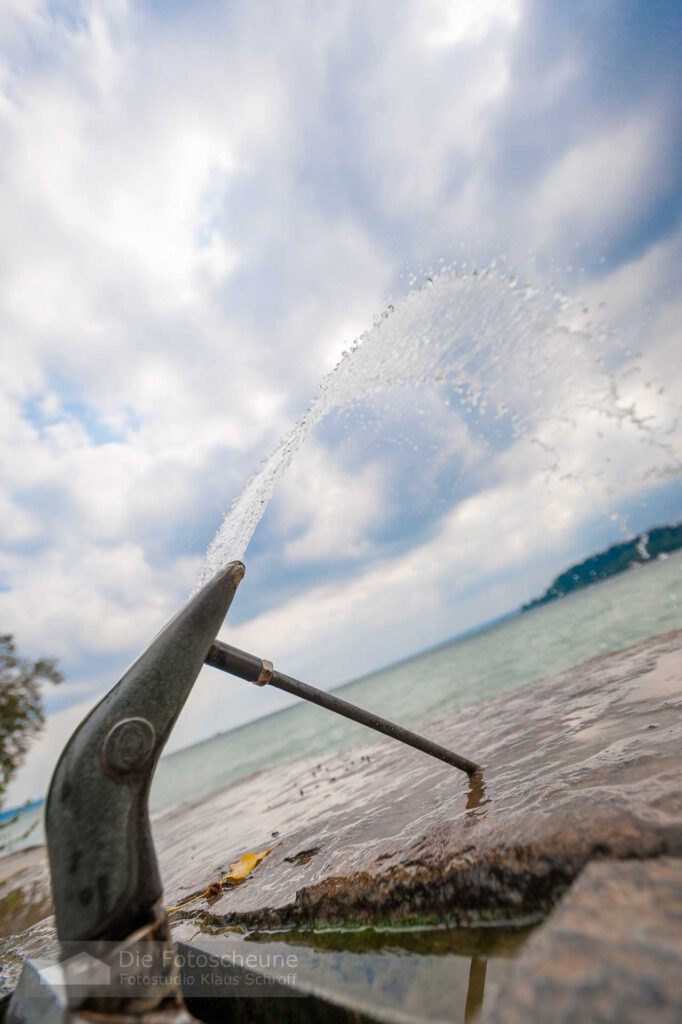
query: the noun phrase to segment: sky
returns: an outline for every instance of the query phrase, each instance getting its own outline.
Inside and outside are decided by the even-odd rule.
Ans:
[[[398,371],[430,331],[439,343],[456,331],[456,366],[473,365],[479,337],[492,322],[484,365],[476,370],[493,405],[475,412],[441,381],[376,397],[354,352],[341,372],[363,384],[356,404],[331,410],[295,457],[246,553],[247,573],[222,636],[312,683],[330,687],[515,609],[573,561],[631,532],[681,517],[678,483],[681,292],[682,9],[676,0],[541,2],[526,0],[281,0],[3,0],[0,23],[0,631],[13,633],[22,654],[57,657],[66,682],[44,692],[49,724],[8,793],[8,806],[41,794],[70,731],[188,596],[221,519],[248,479],[307,409],[322,380],[366,331],[364,360]],[[175,749],[281,707],[282,695],[218,678],[205,669],[168,745]],[[442,267],[488,267],[498,267],[483,287],[442,283]],[[532,339],[522,326],[527,315],[541,323]]]

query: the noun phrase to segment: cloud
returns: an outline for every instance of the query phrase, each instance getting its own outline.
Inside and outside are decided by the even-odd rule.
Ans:
[[[380,521],[386,497],[383,493],[381,467],[374,464],[366,465],[356,474],[334,464],[332,452],[322,445],[306,444],[282,482],[281,497],[286,511],[283,529],[296,535],[285,544],[283,558],[288,563],[306,563],[321,560],[355,560],[366,556],[371,547],[370,534]]]
[[[436,48],[453,46],[459,44],[480,44],[492,30],[500,24],[515,26],[520,19],[521,12],[518,0],[485,0],[474,6],[462,1],[452,3],[445,0],[428,0],[422,7],[421,35],[425,41]]]
[[[548,224],[552,226],[555,237],[562,243],[557,248],[570,251],[575,245],[596,251],[610,248],[633,219],[642,217],[654,196],[667,186],[673,170],[666,159],[660,160],[666,149],[666,128],[653,111],[640,113],[593,139],[582,140],[550,168],[532,199],[527,203],[527,214],[536,246],[545,242]]]
[[[596,515],[607,516],[647,488],[641,474],[651,463],[650,452],[636,441],[637,427],[586,411],[574,430],[548,434],[554,447],[550,454],[525,437],[497,458],[492,474],[500,481],[459,502],[438,521],[428,538],[402,553],[360,563],[340,586],[336,581],[309,587],[301,594],[237,626],[228,622],[226,634],[232,644],[260,652],[267,644],[267,655],[305,678],[308,674],[327,685],[358,675],[507,611],[542,589],[554,571],[584,553],[585,530]],[[599,429],[606,461],[601,464],[592,449]]]
[[[94,655],[128,651],[146,642],[157,631],[158,623],[169,616],[185,596],[196,562],[177,558],[165,572],[151,568],[140,545],[128,542],[104,546],[84,543],[74,536],[70,543],[65,539],[34,559],[5,557],[2,563],[4,574],[11,581],[20,575],[20,584],[0,593],[0,613],[7,630],[24,639],[31,649],[53,654],[66,662],[72,661],[77,651],[77,660],[88,662]]]

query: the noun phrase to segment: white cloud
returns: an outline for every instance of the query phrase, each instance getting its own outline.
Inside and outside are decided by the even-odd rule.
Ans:
[[[518,19],[518,3],[440,3],[407,3],[403,18],[394,20],[392,31],[386,33],[383,18],[376,26],[377,59],[369,60],[360,80],[351,84],[367,108],[358,129],[367,170],[368,188],[385,216],[424,224],[439,242],[440,249],[427,243],[408,255],[431,262],[462,240],[452,236],[459,226],[447,213],[453,197],[467,182],[477,163],[484,159],[489,126],[506,93],[509,80],[509,62]]]
[[[516,26],[520,19],[521,12],[519,0],[480,0],[475,5],[462,0],[428,0],[425,4],[420,5],[424,40],[435,47],[451,46],[463,43],[479,44],[489,32],[500,24]]]
[[[383,489],[381,466],[374,464],[365,465],[358,471],[345,470],[334,462],[334,456],[327,447],[308,442],[300,452],[283,481],[280,494],[285,510],[283,528],[296,536],[285,544],[284,560],[298,564],[326,560],[355,560],[367,555],[371,549],[371,532],[381,521],[383,505],[387,499]]]
[[[60,539],[59,544],[33,560],[5,554],[0,563],[0,569],[15,584],[10,591],[0,592],[0,617],[6,630],[15,634],[30,650],[53,654],[61,659],[68,659],[77,652],[85,662],[98,654],[135,650],[148,641],[184,599],[196,568],[196,561],[178,558],[164,571],[151,568],[140,545],[124,541],[110,546],[87,544],[75,536]]]
[[[642,214],[651,201],[652,194],[659,194],[670,182],[670,173],[675,173],[667,159],[660,159],[666,148],[666,124],[662,123],[659,110],[645,109],[630,114],[626,121],[592,138],[582,139],[559,160],[550,166],[544,179],[525,204],[525,213],[529,226],[529,243],[536,248],[545,247],[550,239],[557,251],[565,251],[576,245],[582,247],[607,246],[613,237],[618,237],[623,228]]]
[[[550,470],[546,453],[525,438],[497,460],[498,483],[458,503],[440,522],[427,540],[414,545],[405,553],[361,563],[349,581],[312,586],[301,595],[235,628],[228,620],[225,634],[231,643],[275,660],[286,670],[328,685],[361,674],[505,612],[533,595],[547,583],[553,571],[577,553],[572,548],[584,525],[597,514],[606,517],[626,499],[646,488],[641,475],[651,463],[650,452],[633,442],[636,426],[624,428],[612,419],[603,424],[608,462],[600,466],[591,449],[602,419],[585,412],[578,428],[551,437],[555,448],[550,461],[560,461]],[[511,573],[510,586],[498,588],[499,578]]]

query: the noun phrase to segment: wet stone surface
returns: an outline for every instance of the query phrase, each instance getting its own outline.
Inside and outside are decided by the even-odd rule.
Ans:
[[[202,890],[246,850],[274,849],[246,881],[208,900],[202,898],[178,913],[213,926],[238,923],[251,927],[320,924],[432,921],[451,925],[484,920],[520,919],[545,913],[590,859],[682,854],[682,633],[677,631],[451,715],[451,719],[432,724],[427,733],[434,739],[484,763],[484,778],[470,781],[460,772],[389,740],[321,763],[302,762],[269,771],[159,820],[155,827],[169,907]]]
[[[7,856],[0,859],[0,938],[21,932],[52,914],[52,904],[48,869],[45,848],[41,846],[35,846]]]
[[[564,1024],[601,1022],[675,1024],[682,1020],[682,860],[661,857],[651,861],[607,863],[594,863],[588,866],[549,919],[527,943],[500,991],[493,1011],[485,1017],[486,1024]]]
[[[484,776],[470,783],[465,774],[388,740],[323,760],[303,760],[252,776],[201,801],[157,817],[154,829],[168,908],[183,903],[217,881],[246,851],[272,850],[244,881],[198,899],[172,915],[177,929],[209,934],[234,925],[252,929],[363,925],[522,923],[545,915],[590,860],[682,856],[682,631],[677,631],[452,714],[422,730],[431,738],[484,764]],[[37,941],[37,930],[5,942],[5,952],[18,964],[24,948]],[[43,943],[49,936],[49,924],[38,927]]]

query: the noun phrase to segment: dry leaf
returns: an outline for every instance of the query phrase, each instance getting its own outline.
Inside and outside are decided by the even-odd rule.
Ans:
[[[249,875],[253,870],[271,851],[269,848],[261,852],[249,852],[245,854],[236,862],[230,865],[230,870],[221,880],[221,885],[230,885],[241,881]]]
[[[236,862],[230,865],[230,871],[221,878],[220,882],[211,882],[203,892],[198,893],[179,905],[167,909],[168,914],[183,909],[201,899],[211,900],[218,896],[223,887],[235,885],[244,880],[271,851],[271,847],[261,852],[249,852],[245,854]]]

